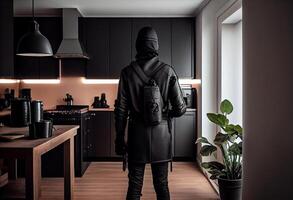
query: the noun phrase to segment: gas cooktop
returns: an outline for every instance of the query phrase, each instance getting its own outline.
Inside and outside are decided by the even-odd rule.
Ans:
[[[56,109],[48,110],[45,111],[46,113],[53,114],[71,115],[76,114],[81,114],[85,113],[89,110],[89,106],[85,105],[58,105],[57,104]]]

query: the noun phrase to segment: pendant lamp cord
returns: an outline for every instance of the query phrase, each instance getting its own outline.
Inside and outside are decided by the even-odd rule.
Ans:
[[[32,10],[33,22],[35,18],[34,4],[34,0],[32,0]]]

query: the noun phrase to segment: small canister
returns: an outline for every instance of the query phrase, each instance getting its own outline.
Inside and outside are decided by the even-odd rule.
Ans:
[[[48,138],[52,136],[53,124],[51,120],[40,120],[42,121],[32,123],[29,127],[29,134],[30,138],[34,139],[37,138]]]
[[[42,121],[43,119],[43,102],[39,100],[35,100],[31,102],[31,121],[32,123]]]

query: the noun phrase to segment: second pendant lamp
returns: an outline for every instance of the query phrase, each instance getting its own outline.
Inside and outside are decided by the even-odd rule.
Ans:
[[[35,21],[34,16],[34,0],[32,0],[32,12],[33,18],[29,25],[29,27],[28,32],[21,37],[18,43],[17,48],[16,55],[20,56],[37,57],[41,57],[52,56],[53,54],[52,48],[50,43],[48,39],[43,35],[41,33],[39,30],[39,24]]]

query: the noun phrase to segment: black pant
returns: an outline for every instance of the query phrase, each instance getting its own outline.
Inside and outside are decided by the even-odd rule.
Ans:
[[[170,200],[170,197],[168,185],[168,162],[165,162],[161,163],[157,163],[151,164],[153,180],[153,184],[156,192],[157,198],[157,200]],[[141,196],[145,168],[145,164],[141,163],[129,163],[128,169],[129,171],[128,178],[129,176],[129,183],[127,195],[126,199],[129,200],[139,200]]]

